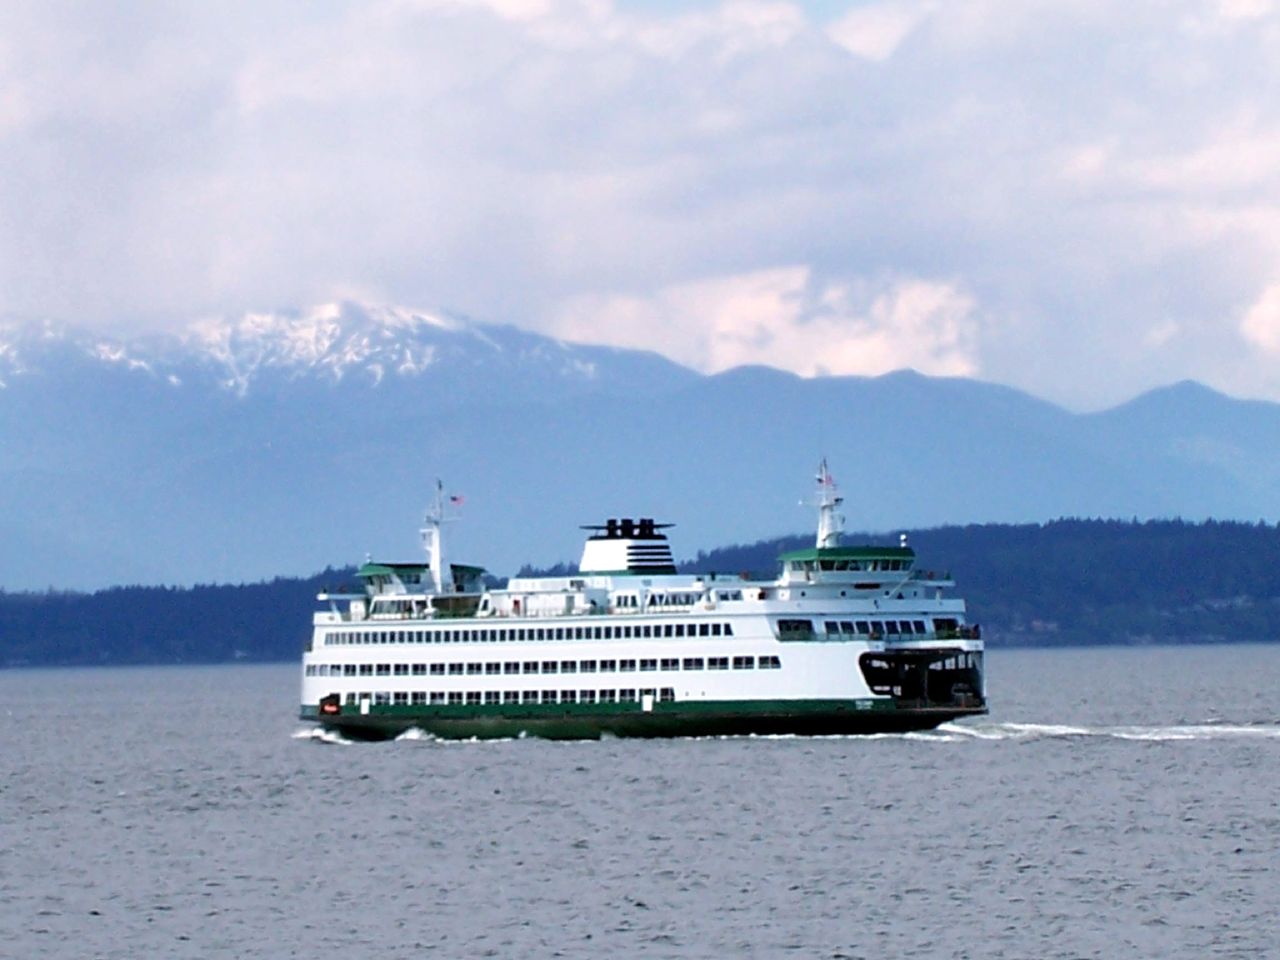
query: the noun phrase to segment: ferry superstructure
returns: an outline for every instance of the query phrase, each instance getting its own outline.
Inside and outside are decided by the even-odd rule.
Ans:
[[[664,524],[622,517],[590,528],[576,575],[512,578],[503,589],[486,589],[483,568],[446,562],[442,533],[449,501],[440,487],[423,529],[426,563],[365,563],[358,571],[362,592],[320,594],[311,641],[303,656],[301,717],[355,738],[386,738],[416,728],[442,738],[643,736],[865,733],[927,729],[947,720],[986,712],[982,641],[977,627],[966,624],[964,600],[950,596],[952,577],[921,569],[904,536],[896,546],[841,546],[841,499],[824,460],[817,474],[818,531],[814,547],[781,554],[777,577],[677,573]]]

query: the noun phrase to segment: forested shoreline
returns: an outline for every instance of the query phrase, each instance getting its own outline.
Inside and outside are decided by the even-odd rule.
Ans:
[[[953,573],[973,621],[981,623],[989,647],[1106,644],[1269,642],[1280,638],[1280,529],[1267,523],[1157,521],[1061,520],[1043,524],[995,524],[946,527],[908,533],[922,567]],[[292,661],[298,657],[308,637],[316,592],[354,583],[353,569],[328,570],[313,576],[242,585],[128,586],[87,593],[0,593],[0,667]],[[683,571],[771,574],[778,551],[811,544],[811,536],[797,536],[706,551],[680,566]],[[852,534],[845,541],[897,543],[897,534],[869,537]]]

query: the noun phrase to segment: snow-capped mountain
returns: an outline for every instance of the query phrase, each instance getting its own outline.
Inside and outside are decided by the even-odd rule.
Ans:
[[[571,392],[614,387],[603,379],[622,380],[623,389],[665,387],[694,379],[694,374],[654,354],[573,344],[506,326],[481,323],[445,312],[345,302],[324,304],[302,311],[247,313],[239,317],[199,320],[174,333],[122,337],[104,336],[48,323],[0,326],[0,387],[26,376],[55,373],[71,359],[96,364],[102,369],[150,377],[175,387],[186,384],[213,385],[243,397],[265,382],[302,379],[369,386],[391,379],[429,378],[453,382],[480,374],[492,378],[518,376]]]
[[[447,314],[349,303],[199,323],[175,334],[112,338],[45,324],[7,325],[0,335],[0,589],[253,580],[355,562],[369,552],[392,559],[419,556],[415,527],[438,476],[466,499],[466,516],[450,529],[452,556],[507,574],[521,566],[577,559],[581,525],[613,516],[653,516],[678,523],[672,542],[677,554],[809,529],[814,518],[798,507],[817,459],[826,453],[843,487],[850,528],[892,531],[947,523],[1046,520],[1062,516],[1280,518],[1280,404],[1235,401],[1194,384],[1174,385],[1100,414],[1076,415],[1006,387],[901,372],[880,377],[802,378],[762,367],[704,377],[651,353],[579,345]]]

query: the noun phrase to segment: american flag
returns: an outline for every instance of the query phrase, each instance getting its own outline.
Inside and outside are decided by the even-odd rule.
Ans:
[[[464,504],[465,498],[461,495],[451,495],[449,498],[449,502],[454,505],[460,506]]]

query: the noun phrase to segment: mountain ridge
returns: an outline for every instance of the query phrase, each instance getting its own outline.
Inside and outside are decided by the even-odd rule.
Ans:
[[[113,343],[44,326],[0,334],[0,529],[8,548],[0,554],[0,588],[89,588],[121,583],[241,582],[349,563],[367,553],[417,557],[416,523],[438,476],[467,497],[467,517],[451,531],[457,555],[505,573],[526,562],[545,566],[578,559],[578,525],[613,516],[654,516],[679,523],[674,544],[736,542],[777,536],[808,522],[795,513],[817,459],[825,453],[842,485],[852,525],[870,529],[921,528],[947,524],[1035,522],[1063,516],[1270,520],[1280,517],[1280,404],[1233,399],[1208,388],[1174,384],[1100,413],[1077,414],[1010,387],[912,372],[808,379],[769,367],[743,367],[704,377],[650,352],[567,344],[511,327],[347,303],[313,310],[317,316],[247,321],[243,332],[211,335],[213,351],[173,336]]]

